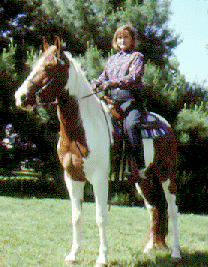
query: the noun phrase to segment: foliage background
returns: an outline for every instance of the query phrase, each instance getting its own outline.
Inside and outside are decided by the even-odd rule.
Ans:
[[[62,44],[81,64],[89,80],[98,77],[102,70],[109,55],[116,52],[111,49],[112,37],[117,27],[123,24],[130,23],[135,27],[137,34],[138,48],[145,56],[146,63],[145,74],[143,78],[144,88],[142,92],[145,106],[150,110],[158,113],[165,117],[172,125],[178,138],[178,148],[180,156],[180,164],[179,168],[180,180],[179,194],[181,203],[186,203],[187,207],[207,207],[208,191],[207,168],[208,119],[207,112],[207,88],[202,84],[195,83],[191,84],[186,81],[186,77],[179,72],[179,63],[174,55],[174,49],[181,43],[180,36],[167,26],[171,14],[170,1],[148,0],[95,0],[58,0],[3,0],[0,5],[1,28],[0,33],[0,107],[1,116],[0,121],[0,141],[5,138],[6,125],[11,124],[21,141],[34,143],[36,147],[33,157],[40,159],[44,170],[53,173],[58,184],[61,171],[56,154],[56,147],[58,124],[53,106],[46,109],[40,108],[29,114],[16,109],[14,102],[14,93],[20,84],[24,81],[32,66],[41,53],[42,43],[42,36],[46,36],[49,41],[53,42],[54,35],[59,35],[62,39]],[[1,169],[11,169],[28,156],[29,152],[14,144],[13,148],[5,151],[5,146],[1,145]],[[10,164],[16,160],[17,164]]]

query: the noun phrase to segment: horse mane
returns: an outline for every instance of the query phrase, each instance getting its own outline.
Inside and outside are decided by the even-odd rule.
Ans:
[[[77,60],[73,58],[71,53],[68,51],[64,51],[65,56],[69,59],[69,61],[73,63],[74,69],[75,67],[76,72],[81,72],[84,77],[85,77],[85,73],[82,69],[81,67],[81,63],[77,61]]]
[[[85,91],[86,95],[92,93],[93,93],[91,87],[90,82],[87,80],[85,72],[82,70],[81,65],[77,60],[73,58],[71,53],[67,51],[64,51],[65,56],[68,58],[69,62],[71,62],[78,77],[80,79],[79,82],[81,82],[86,85],[85,90],[87,89],[87,91]],[[83,94],[82,98],[84,96]]]
[[[88,113],[89,114],[91,114],[91,118],[94,118],[96,113],[97,120],[93,119],[93,123],[95,127],[99,123],[107,123],[108,131],[110,135],[111,144],[112,142],[113,144],[113,139],[112,135],[113,129],[111,123],[110,112],[105,102],[101,100],[94,94],[93,93],[90,83],[87,79],[85,74],[81,67],[81,65],[77,60],[73,58],[71,53],[67,51],[64,51],[65,56],[67,57],[69,61],[73,66],[77,75],[79,82],[85,85],[86,85],[82,93],[84,95],[80,95],[78,100],[85,102]],[[99,118],[103,118],[104,115],[104,121]]]

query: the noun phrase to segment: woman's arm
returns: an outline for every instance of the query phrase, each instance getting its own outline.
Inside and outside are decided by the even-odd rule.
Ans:
[[[129,63],[129,67],[127,71],[126,70],[126,74],[121,77],[117,78],[111,80],[111,85],[112,83],[113,87],[118,87],[122,89],[128,89],[137,84],[141,82],[141,79],[144,73],[144,57],[141,53],[137,52],[135,52],[132,58]]]

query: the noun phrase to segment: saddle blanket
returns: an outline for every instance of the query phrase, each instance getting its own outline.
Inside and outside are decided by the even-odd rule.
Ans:
[[[141,126],[141,132],[142,138],[147,139],[152,138],[150,139],[154,139],[154,138],[166,135],[169,135],[169,131],[168,128],[171,128],[170,124],[161,116],[153,112],[151,112],[147,111],[145,115],[144,117],[143,115]],[[114,129],[119,133],[121,132],[120,126],[113,120]]]
[[[168,127],[169,128],[171,127],[169,123],[161,116],[155,113],[147,111],[147,115],[143,118],[143,121],[147,123],[147,125],[152,123],[153,127],[146,128],[141,127],[141,130],[142,138],[155,138],[161,136],[168,135],[169,133]],[[158,123],[158,127],[154,127],[155,124],[156,126],[156,122],[160,122]]]

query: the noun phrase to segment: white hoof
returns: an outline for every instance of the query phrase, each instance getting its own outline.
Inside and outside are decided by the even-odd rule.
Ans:
[[[70,263],[75,263],[77,258],[77,255],[81,252],[81,248],[76,248],[78,249],[72,249],[68,256],[66,256],[65,261],[69,263],[72,262]]]
[[[76,263],[76,257],[80,251],[77,251],[76,253],[73,251],[71,251],[67,257],[66,255],[65,262],[69,264],[71,263],[72,264]]]
[[[149,254],[150,252],[153,248],[151,247],[145,247],[144,251],[142,252],[145,254]]]
[[[151,250],[153,250],[154,245],[153,244],[153,238],[151,238],[148,242],[144,249],[143,253],[145,254],[149,254]]]
[[[108,267],[108,265],[103,263],[97,263],[92,267]]]
[[[77,261],[66,260],[65,258],[65,266],[70,267],[71,267],[75,266],[76,262]]]
[[[177,259],[181,259],[180,250],[180,246],[176,246],[172,248],[171,258],[174,259],[176,259],[177,262]]]

